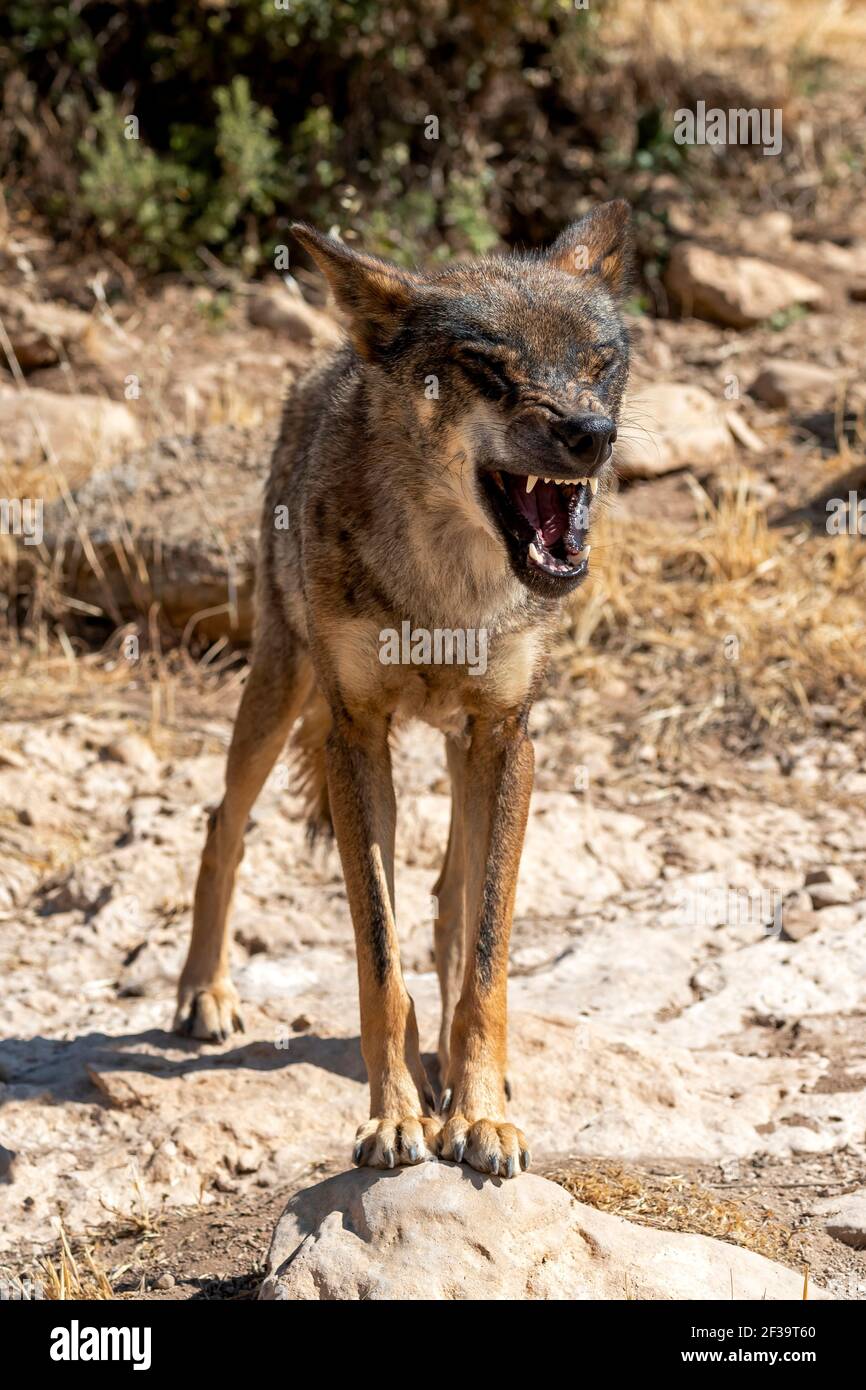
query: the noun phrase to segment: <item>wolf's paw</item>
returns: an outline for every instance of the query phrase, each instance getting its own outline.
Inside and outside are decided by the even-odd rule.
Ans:
[[[400,1165],[411,1165],[435,1158],[437,1137],[441,1122],[434,1117],[408,1116],[400,1119],[386,1118],[372,1118],[358,1128],[352,1159],[356,1165],[390,1169]]]
[[[522,1131],[510,1123],[483,1119],[472,1121],[460,1113],[450,1116],[439,1136],[439,1156],[444,1159],[467,1164],[483,1173],[509,1178],[529,1168],[531,1159],[528,1143]]]
[[[233,984],[229,981],[212,984],[206,987],[180,985],[177,1009],[174,1022],[174,1031],[181,1035],[208,1041],[224,1041],[234,1032],[244,1032],[244,1026],[240,1011],[240,1001]]]

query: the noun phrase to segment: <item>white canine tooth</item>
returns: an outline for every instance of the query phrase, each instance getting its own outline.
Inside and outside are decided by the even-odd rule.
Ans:
[[[539,478],[535,475],[528,475],[526,478],[526,494],[531,493]]]
[[[591,491],[592,495],[595,495],[597,493],[599,484],[598,478],[594,477],[589,480],[589,484]]]
[[[543,564],[543,559],[541,553],[533,541],[529,546],[528,551],[529,557],[539,565]]]

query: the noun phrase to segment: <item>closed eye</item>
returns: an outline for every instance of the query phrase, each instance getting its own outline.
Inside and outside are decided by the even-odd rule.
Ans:
[[[596,366],[600,375],[606,375],[618,365],[619,361],[619,353],[615,344],[600,344],[596,350],[597,356]]]
[[[456,361],[473,383],[489,399],[500,400],[513,389],[514,384],[509,377],[505,362],[493,352],[468,344],[459,344],[456,348],[454,354]]]

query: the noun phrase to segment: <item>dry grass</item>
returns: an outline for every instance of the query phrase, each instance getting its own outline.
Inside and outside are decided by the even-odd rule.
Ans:
[[[866,593],[866,548],[859,537],[815,535],[807,528],[772,528],[746,474],[733,477],[715,501],[694,482],[695,525],[622,525],[610,510],[597,527],[593,550],[593,579],[572,605],[557,658],[568,677],[603,686],[613,675],[625,680],[637,703],[636,717],[655,724],[660,739],[675,744],[703,729],[735,726],[741,731],[809,726],[816,711],[844,726],[861,725],[866,708],[866,632],[863,621],[863,598]]]
[[[751,1250],[767,1258],[801,1270],[804,1263],[799,1234],[778,1222],[770,1211],[758,1207],[748,1208],[699,1185],[683,1175],[662,1176],[623,1168],[617,1163],[572,1159],[547,1171],[544,1175],[560,1185],[580,1202],[639,1224],[664,1230],[705,1235]]]
[[[809,730],[818,716],[840,728],[860,727],[866,714],[866,628],[862,619],[866,580],[866,550],[860,537],[815,535],[808,527],[772,528],[747,474],[734,475],[715,499],[694,482],[695,521],[687,526],[641,521],[639,532],[610,509],[595,526],[592,577],[570,606],[555,655],[556,668],[567,683],[584,682],[604,691],[614,680],[629,693],[621,708],[631,737],[647,737],[673,754],[700,733],[727,734],[736,739]],[[138,627],[142,656],[133,666],[118,657],[123,635],[134,628],[118,629],[101,653],[84,652],[58,625],[43,624],[4,646],[1,666],[7,713],[117,704],[118,709],[150,706],[153,737],[174,724],[178,698],[206,713],[222,708],[242,677],[240,654],[221,642],[199,661],[183,648],[161,653],[154,623]]]
[[[54,1258],[46,1257],[40,1263],[40,1274],[44,1299],[57,1301],[74,1300],[102,1301],[115,1299],[115,1295],[108,1273],[98,1264],[89,1248],[84,1248],[76,1258],[61,1221],[58,1249]]]
[[[860,0],[775,0],[757,5],[753,0],[731,0],[722,7],[703,7],[690,0],[621,0],[602,14],[603,27],[612,39],[633,40],[637,34],[677,62],[706,61],[707,55],[719,56],[757,48],[779,59],[802,54],[835,57],[849,62],[866,52],[866,9]]]

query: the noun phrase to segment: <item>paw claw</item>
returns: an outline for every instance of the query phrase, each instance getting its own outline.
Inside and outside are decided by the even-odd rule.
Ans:
[[[225,1042],[234,1031],[244,1032],[244,1027],[237,994],[230,980],[205,986],[180,986],[178,1004],[174,1022],[174,1029],[179,1035],[211,1042]]]
[[[465,1163],[485,1174],[511,1178],[521,1169],[529,1167],[529,1150],[522,1132],[506,1121],[481,1119],[472,1121],[458,1111],[447,1120],[440,1135],[439,1150],[441,1158],[458,1163]]]
[[[375,1117],[359,1127],[353,1152],[354,1161],[357,1165],[391,1169],[403,1165],[413,1165],[424,1159],[434,1157],[439,1125],[438,1120],[428,1116],[410,1115],[398,1120],[386,1117]]]

